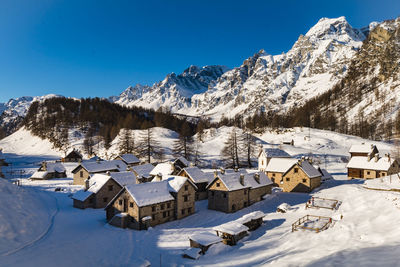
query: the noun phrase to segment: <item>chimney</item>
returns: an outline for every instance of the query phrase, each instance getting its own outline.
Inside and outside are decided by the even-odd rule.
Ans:
[[[224,168],[220,168],[220,170],[221,174],[225,174],[225,169]]]
[[[43,171],[47,171],[47,162],[45,161],[43,161],[42,164]]]
[[[131,167],[127,166],[126,171],[128,171],[128,172],[132,170],[129,168]]]
[[[108,171],[107,170],[106,175],[110,176],[110,171]]]
[[[367,158],[368,163],[371,159],[372,157],[372,156],[370,153]]]
[[[378,153],[374,155],[374,158],[375,162],[378,162],[379,158],[379,154]]]
[[[216,169],[214,172],[214,177],[215,179],[218,175],[218,171]]]
[[[239,180],[242,185],[244,185],[244,174],[240,174],[240,180]]]
[[[100,163],[100,159],[98,158],[96,158],[96,162],[99,163]]]
[[[260,183],[260,174],[259,173],[255,173],[254,176],[254,178],[259,185]]]
[[[85,182],[85,186],[84,190],[87,191],[88,190],[90,186],[89,183],[89,179],[86,179]]]
[[[371,149],[375,148],[374,147],[373,143],[372,145],[371,143]]]
[[[235,172],[238,172],[238,167],[235,166],[234,169]]]
[[[308,161],[311,165],[312,163],[312,158],[310,157],[309,156]]]
[[[156,178],[156,181],[161,181],[162,179],[162,174],[160,173],[158,173],[155,178]]]

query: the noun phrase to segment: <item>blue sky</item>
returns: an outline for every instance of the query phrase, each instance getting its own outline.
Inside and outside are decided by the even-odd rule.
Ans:
[[[250,0],[244,1],[205,0],[201,1],[133,1],[69,0],[65,1],[49,0],[0,0],[0,102],[4,102],[11,98],[27,95],[33,96],[52,93],[75,97],[102,96],[117,95],[128,86],[138,83],[151,84],[162,79],[170,72],[180,73],[190,65],[204,65],[219,64],[231,67],[239,66],[245,59],[262,49],[271,54],[278,54],[289,50],[300,34],[304,34],[322,17],[334,17],[345,16],[352,27],[363,27],[371,22],[394,18],[400,15],[400,1],[371,1],[367,0],[343,1],[254,1]]]

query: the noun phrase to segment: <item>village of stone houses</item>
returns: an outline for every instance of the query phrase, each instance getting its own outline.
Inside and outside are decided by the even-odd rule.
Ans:
[[[394,154],[397,147],[394,143],[374,141],[328,131],[300,127],[278,131],[271,130],[255,136],[258,141],[253,156],[254,167],[234,166],[230,168],[220,160],[220,154],[233,128],[225,127],[205,131],[200,151],[209,164],[198,164],[181,156],[166,152],[163,159],[143,159],[132,153],[121,153],[115,142],[109,150],[114,154],[86,155],[78,137],[70,148],[62,152],[54,148],[50,142],[33,135],[24,127],[0,141],[1,189],[0,266],[33,266],[48,265],[71,266],[257,266],[270,264],[274,266],[323,266],[334,262],[338,264],[372,263],[378,258],[392,266],[397,255],[400,236],[397,225],[400,220],[400,187],[399,164]],[[167,152],[176,140],[173,131],[155,127],[154,132]]]

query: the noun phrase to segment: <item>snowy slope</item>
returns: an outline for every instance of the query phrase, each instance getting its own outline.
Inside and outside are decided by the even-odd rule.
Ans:
[[[0,178],[0,238],[0,257],[15,252],[20,249],[37,241],[47,233],[52,222],[51,221],[56,209],[55,199],[48,195],[41,192],[37,192],[29,188],[18,187]]]

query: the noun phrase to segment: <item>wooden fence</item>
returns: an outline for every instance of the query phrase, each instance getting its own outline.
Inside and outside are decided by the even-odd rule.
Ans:
[[[300,229],[305,230],[309,230],[317,232],[317,233],[326,229],[332,224],[332,218],[328,217],[319,216],[311,215],[307,215],[303,217],[302,217],[292,224],[292,232],[296,231]],[[306,226],[306,223],[316,222],[318,221],[322,221],[322,224],[320,224],[320,227],[316,227]]]

